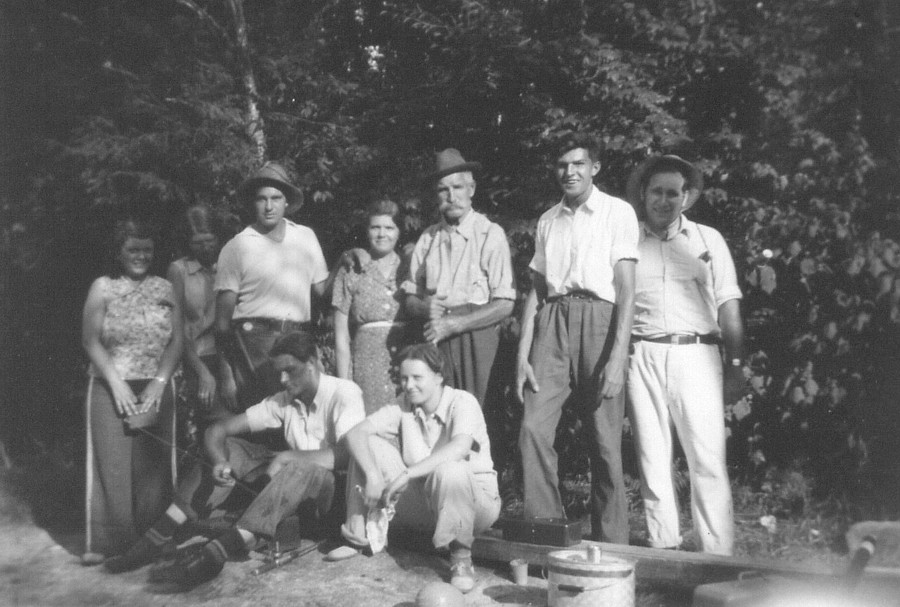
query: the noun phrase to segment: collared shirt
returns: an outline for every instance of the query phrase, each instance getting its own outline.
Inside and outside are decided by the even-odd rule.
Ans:
[[[278,243],[249,226],[224,245],[219,257],[215,291],[231,291],[237,294],[237,302],[232,319],[260,317],[301,322],[309,321],[311,317],[310,293],[312,285],[327,279],[329,272],[316,234],[309,228],[284,219],[286,223],[284,239]]]
[[[388,440],[399,439],[404,463],[411,466],[425,459],[436,449],[448,443],[457,435],[467,435],[473,438],[472,448],[466,458],[474,472],[494,472],[489,439],[482,410],[474,396],[464,391],[445,386],[438,407],[432,415],[426,415],[420,406],[410,410],[408,405],[393,404],[385,406],[368,416],[379,436]]]
[[[562,201],[544,213],[538,221],[535,236],[535,252],[529,267],[545,277],[549,296],[561,295],[578,290],[588,291],[605,300],[615,304],[614,265],[622,259],[638,260],[638,223],[633,208],[627,202],[604,193],[592,185],[592,191],[588,199],[573,211]]]
[[[292,399],[284,390],[247,409],[245,413],[252,432],[282,428],[289,447],[294,450],[317,450],[325,448],[333,448],[346,432],[365,418],[365,413],[361,389],[351,381],[321,374],[317,391],[312,404],[308,407],[298,400]]]
[[[494,299],[515,299],[516,294],[509,247],[504,230],[481,214],[472,210],[463,218],[458,226],[452,226],[443,221],[426,229],[420,237],[415,247],[411,261],[409,278],[400,286],[404,293],[424,297],[428,295],[446,298],[446,305],[451,306],[466,304],[484,304]]]
[[[641,259],[636,268],[635,314],[632,334],[643,337],[658,337],[670,334],[721,334],[718,322],[718,309],[724,302],[742,297],[731,255],[724,239],[718,231],[708,226],[701,226],[682,216],[680,223],[673,224],[663,240],[642,224],[639,246]]]
[[[179,275],[183,286],[182,305],[185,324],[185,336],[194,343],[198,356],[204,356],[216,354],[213,330],[215,317],[215,293],[213,288],[216,274],[215,264],[212,268],[206,268],[196,260],[185,257],[172,262],[170,269]]]

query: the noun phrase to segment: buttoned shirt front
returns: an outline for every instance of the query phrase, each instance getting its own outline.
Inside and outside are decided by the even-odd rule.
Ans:
[[[718,309],[724,302],[742,297],[731,255],[724,239],[718,231],[710,227],[697,224],[682,216],[668,231],[663,239],[642,224],[639,246],[641,260],[636,269],[635,312],[632,334],[642,337],[658,337],[671,334],[721,335],[718,320]]]
[[[475,397],[467,392],[444,386],[439,405],[433,414],[427,415],[420,406],[410,409],[408,405],[393,404],[383,407],[368,417],[380,437],[390,440],[399,439],[403,460],[408,467],[423,460],[435,450],[445,445],[458,435],[469,435],[473,440],[472,447],[466,458],[475,473],[494,473],[489,439],[483,413]]]
[[[309,406],[296,399],[292,399],[284,390],[247,409],[245,413],[252,432],[282,428],[289,447],[294,450],[316,450],[334,447],[346,432],[365,418],[362,392],[356,384],[350,381],[322,374],[313,403]]]
[[[470,210],[457,226],[452,226],[443,221],[426,229],[420,237],[415,247],[411,261],[409,278],[400,286],[404,293],[421,297],[432,296],[445,299],[445,305],[452,306],[467,304],[484,304],[494,299],[515,299],[516,295],[509,246],[503,229],[483,215]]]
[[[637,245],[639,232],[637,218],[631,205],[620,199],[606,194],[593,186],[589,198],[573,211],[562,201],[543,214],[538,221],[535,236],[535,252],[529,267],[545,277],[550,297],[567,294],[573,291],[589,291],[601,299],[615,303],[615,291],[613,267],[621,260],[637,260],[639,256]]]

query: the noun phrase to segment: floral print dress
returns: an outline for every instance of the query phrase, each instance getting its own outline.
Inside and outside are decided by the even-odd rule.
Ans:
[[[397,369],[392,360],[404,346],[415,341],[415,333],[410,325],[402,320],[401,294],[399,287],[398,273],[400,266],[400,258],[395,252],[384,258],[368,262],[359,273],[342,268],[336,275],[333,294],[333,307],[348,315],[351,332],[352,375],[354,381],[362,388],[367,415],[396,400],[398,389]]]

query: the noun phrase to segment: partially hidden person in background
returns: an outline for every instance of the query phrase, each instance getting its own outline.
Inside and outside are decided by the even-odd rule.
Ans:
[[[244,557],[259,539],[272,540],[279,523],[306,504],[312,505],[317,520],[330,511],[335,491],[335,470],[346,469],[349,458],[344,439],[345,433],[364,419],[364,408],[361,390],[353,382],[321,373],[315,338],[308,332],[291,332],[279,338],[269,353],[283,389],[248,408],[245,412],[214,423],[205,434],[204,440],[207,462],[198,461],[179,484],[175,499],[149,530],[120,557],[107,560],[105,567],[113,574],[136,569],[169,552],[178,528],[187,522],[207,518],[215,511],[236,505],[235,488],[239,486],[246,493],[248,487],[260,488],[233,526],[197,549],[180,551],[172,562],[165,561],[150,571],[150,581],[185,591],[217,576],[228,559]],[[272,429],[280,431],[287,444],[287,450],[275,451],[246,439],[249,434]]]
[[[214,287],[216,292],[216,315],[215,340],[219,358],[219,394],[231,411],[240,411],[279,390],[279,383],[267,353],[279,337],[294,330],[315,331],[312,321],[313,297],[323,297],[327,289],[329,274],[320,244],[313,230],[285,218],[303,204],[303,193],[290,182],[283,166],[270,161],[242,183],[238,190],[242,202],[250,207],[254,215],[253,222],[224,245],[219,256]]]
[[[140,536],[164,510],[172,495],[175,458],[173,447],[175,391],[173,377],[180,360],[183,338],[182,311],[169,281],[151,274],[157,232],[149,223],[135,219],[127,219],[116,223],[112,237],[112,271],[93,281],[83,309],[82,344],[90,360],[86,405],[87,457],[85,562],[91,564],[120,553]]]
[[[410,263],[409,278],[402,284],[407,314],[424,322],[424,339],[438,345],[450,365],[451,374],[444,378],[448,385],[471,392],[483,407],[499,343],[499,323],[512,313],[516,293],[509,246],[503,228],[471,208],[476,185],[473,173],[482,166],[476,162],[466,162],[458,150],[449,147],[436,155],[435,170],[427,177],[436,198],[441,221],[426,228],[416,243]]]
[[[432,535],[435,548],[449,550],[451,584],[462,592],[469,592],[476,584],[471,552],[474,535],[489,529],[499,516],[501,504],[486,425],[480,405],[470,393],[445,385],[445,378],[449,372],[444,355],[432,344],[417,344],[407,348],[400,356],[400,374],[404,395],[402,403],[387,405],[369,416],[347,434],[347,445],[351,454],[348,487],[359,486],[359,491],[348,491],[348,518],[341,531],[348,544],[332,551],[326,558],[334,561],[354,555],[369,545],[366,530],[367,509],[394,506],[393,523]]]
[[[556,179],[563,192],[562,200],[539,217],[535,235],[535,251],[531,264],[533,286],[524,305],[518,354],[517,393],[525,405],[519,440],[524,472],[524,516],[531,518],[565,518],[559,487],[558,458],[553,442],[564,404],[571,397],[589,435],[588,441],[591,472],[591,539],[627,545],[628,541],[628,519],[621,451],[624,416],[624,387],[633,310],[635,264],[638,258],[638,225],[633,209],[625,201],[602,192],[592,183],[601,168],[599,143],[588,135],[577,134],[561,142],[555,164]]]
[[[732,555],[734,538],[732,497],[726,464],[725,402],[735,403],[745,385],[743,327],[739,306],[741,295],[732,258],[723,236],[713,228],[692,222],[684,214],[695,202],[704,188],[701,170],[676,155],[652,156],[636,168],[629,179],[628,196],[641,222],[632,343],[627,387],[629,411],[642,478],[641,489],[651,547],[678,548],[682,542],[679,523],[678,502],[672,478],[673,426],[687,459],[690,479],[692,520],[704,552]]]
[[[229,414],[226,408],[219,403],[216,376],[218,372],[218,358],[215,345],[215,296],[214,285],[218,257],[225,235],[222,219],[206,205],[192,205],[186,210],[182,230],[188,255],[171,262],[166,276],[172,284],[175,298],[180,304],[184,317],[184,340],[182,360],[187,403],[191,410],[200,435],[210,423]]]
[[[380,200],[368,205],[367,213],[368,254],[358,271],[351,265],[341,266],[335,277],[332,298],[337,376],[355,381],[363,390],[367,415],[397,400],[398,380],[392,360],[403,348],[414,340],[412,325],[404,320],[399,288],[405,270],[401,257],[395,250],[400,234],[398,204],[389,200]]]

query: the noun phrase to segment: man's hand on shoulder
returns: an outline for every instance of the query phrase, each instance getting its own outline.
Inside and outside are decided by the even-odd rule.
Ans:
[[[339,260],[339,265],[349,271],[360,273],[362,269],[362,267],[371,261],[371,257],[365,249],[357,247],[343,252]]]

